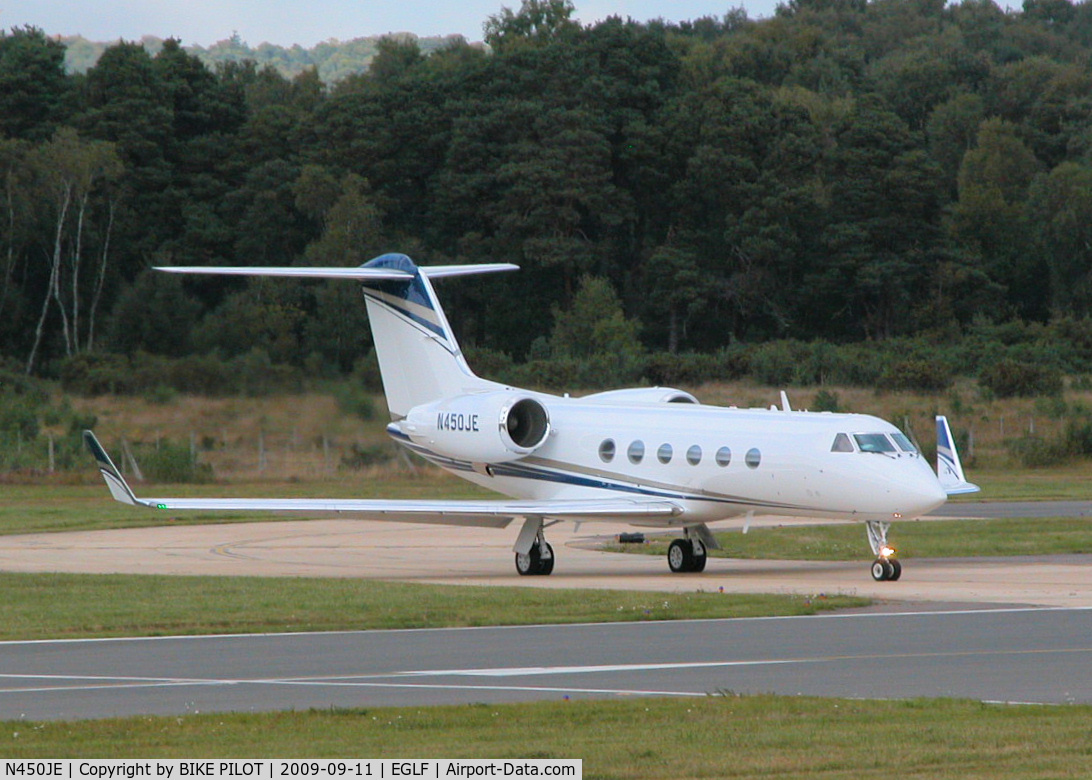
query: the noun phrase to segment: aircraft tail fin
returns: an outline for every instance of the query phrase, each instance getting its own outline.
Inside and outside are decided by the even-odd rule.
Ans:
[[[399,271],[405,275],[396,279],[364,279],[363,290],[388,405],[393,419],[402,419],[415,406],[462,393],[499,387],[496,383],[477,377],[467,364],[429,279],[514,268],[505,264],[482,266],[441,266],[420,269],[404,254],[387,254],[374,259],[362,267],[366,269]]]
[[[945,416],[939,415],[936,417],[937,431],[937,473],[941,486],[949,496],[978,492],[980,487],[967,481],[949,424]]]
[[[255,267],[163,267],[156,270],[181,273],[355,280],[362,284],[386,396],[392,419],[401,419],[415,406],[465,392],[498,388],[498,384],[477,377],[468,366],[431,285],[431,279],[518,269],[515,265],[504,263],[419,267],[405,254],[391,253],[377,257],[357,268]]]

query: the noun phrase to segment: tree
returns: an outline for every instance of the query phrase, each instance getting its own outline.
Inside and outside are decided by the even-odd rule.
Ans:
[[[118,180],[123,168],[113,143],[97,141],[82,141],[74,130],[66,128],[57,132],[53,140],[36,150],[34,164],[40,185],[51,212],[53,227],[52,251],[49,256],[49,279],[35,333],[34,343],[27,361],[27,374],[33,371],[51,302],[56,302],[61,317],[66,356],[81,352],[81,302],[86,296],[81,285],[81,270],[85,252],[84,245],[90,200],[98,182]],[[109,224],[103,242],[99,273],[91,312],[95,310],[109,256]]]
[[[1085,317],[1092,315],[1092,167],[1068,161],[1057,167],[1047,175],[1037,178],[1030,189],[1028,208],[1031,224],[1037,237],[1036,246],[1046,259],[1049,269],[1052,314]]]
[[[415,66],[424,61],[416,38],[401,38],[393,36],[385,36],[379,40],[375,57],[370,64],[368,74],[370,78],[380,82],[387,83],[394,81],[406,74]]]
[[[381,252],[384,246],[382,214],[372,198],[368,181],[354,174],[347,174],[339,183],[327,172],[316,166],[308,166],[295,183],[296,205],[323,224],[321,237],[306,248],[305,257],[310,264],[345,267],[359,265]]]
[[[68,83],[64,69],[65,48],[57,41],[48,39],[40,28],[28,27],[13,29],[9,35],[0,30],[0,136],[36,141],[46,140],[72,109]]]
[[[496,50],[500,51],[533,41],[544,41],[578,30],[578,25],[570,19],[575,8],[571,0],[522,0],[520,9],[517,13],[504,6],[499,14],[490,16],[483,26],[485,41]]]
[[[163,273],[149,269],[143,273],[126,289],[120,294],[112,312],[110,331],[107,341],[110,349],[131,355],[139,351],[176,357],[189,355],[193,348],[192,336],[201,312],[201,305],[186,293],[183,282],[179,275]]]
[[[33,211],[33,200],[30,193],[32,175],[28,158],[28,144],[20,140],[0,138],[0,191],[2,195],[4,228],[0,233],[3,268],[2,281],[0,285],[0,324],[14,321],[18,316],[11,316],[11,306],[18,306],[21,295],[13,287],[18,263],[22,259],[33,234],[31,223]],[[0,326],[0,338],[6,329]],[[6,311],[10,316],[4,317]]]
[[[646,291],[649,304],[647,310],[656,315],[655,320],[662,323],[666,313],[667,348],[670,353],[677,353],[691,317],[702,301],[710,292],[707,287],[708,278],[701,273],[696,257],[688,251],[665,245],[656,248],[645,264],[641,287]]]
[[[976,147],[964,156],[958,179],[959,198],[953,210],[950,226],[951,235],[973,256],[988,278],[1005,287],[1010,302],[1022,317],[1043,318],[1047,315],[1047,289],[1036,281],[1047,277],[1043,261],[1029,246],[1028,216],[1026,206],[1028,191],[1033,179],[1041,169],[1040,163],[1019,137],[1013,124],[998,119],[987,119],[980,127]]]
[[[638,323],[625,317],[620,300],[608,280],[600,277],[583,276],[571,306],[567,311],[554,307],[554,327],[550,342],[552,352],[554,356],[583,359],[594,357],[609,357],[619,365],[631,362],[643,351],[638,336]]]
[[[955,192],[958,173],[964,156],[975,144],[979,128],[984,118],[985,108],[982,100],[978,95],[964,93],[957,95],[934,109],[927,123],[927,134],[931,154],[941,167],[953,193]]]
[[[496,179],[501,198],[485,211],[493,219],[499,240],[513,246],[523,258],[538,266],[561,268],[566,277],[575,272],[591,270],[595,261],[595,243],[603,228],[623,218],[628,199],[613,187],[609,143],[585,111],[553,109],[535,119],[529,133],[506,150],[506,160],[496,169]]]

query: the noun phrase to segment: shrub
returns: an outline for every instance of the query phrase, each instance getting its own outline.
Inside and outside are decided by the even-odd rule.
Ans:
[[[1025,468],[1044,468],[1051,467],[1065,463],[1070,457],[1070,452],[1064,441],[1044,439],[1040,437],[1030,436],[1008,441],[1006,446],[1012,456]]]
[[[750,367],[750,373],[759,383],[775,386],[787,386],[797,382],[797,369],[799,362],[799,356],[794,352],[794,343],[785,341],[776,341],[759,345],[751,352]]]
[[[905,390],[931,392],[941,392],[950,388],[955,380],[952,373],[938,361],[924,358],[911,357],[907,359],[897,360],[888,364],[878,381],[878,389],[889,390]]]
[[[32,440],[39,435],[38,405],[28,398],[12,396],[8,397],[0,396],[0,434],[5,434],[10,437],[25,440]]]
[[[660,352],[648,356],[645,361],[643,376],[651,385],[658,386],[685,384],[695,385],[705,382],[734,378],[723,374],[721,362],[716,354],[675,354]]]
[[[369,421],[375,419],[376,413],[376,405],[373,396],[354,382],[340,383],[334,386],[333,393],[342,412],[353,415],[364,421]]]
[[[821,389],[816,395],[812,403],[811,411],[822,412],[824,411],[835,412],[840,412],[839,399],[837,393],[829,391],[826,389]]]
[[[370,466],[386,464],[394,459],[396,451],[389,445],[364,446],[354,443],[348,452],[341,457],[341,468],[351,470],[359,470]]]
[[[1066,424],[1065,439],[1066,448],[1071,454],[1084,457],[1092,456],[1092,420],[1087,418],[1071,420]]]
[[[125,356],[105,353],[83,353],[63,360],[60,365],[60,377],[62,386],[66,391],[83,395],[126,394],[133,392],[135,379],[129,360]]]
[[[138,459],[144,476],[150,481],[169,483],[205,483],[213,481],[213,473],[211,465],[198,463],[188,446],[167,441],[161,441],[155,449],[143,449]]]
[[[1002,359],[982,369],[979,375],[979,384],[999,398],[1020,397],[1030,397],[1040,395],[1056,395],[1062,393],[1064,382],[1061,373],[1054,367],[1008,359]]]

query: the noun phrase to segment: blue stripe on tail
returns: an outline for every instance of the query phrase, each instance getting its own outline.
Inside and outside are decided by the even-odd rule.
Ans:
[[[368,281],[364,282],[365,294],[371,291],[378,293],[378,298],[415,323],[446,339],[447,335],[437,314],[437,307],[426,287],[419,269],[407,255],[399,253],[389,253],[376,257],[362,266],[366,268],[379,268],[403,271],[413,275],[412,279],[404,281],[398,280]],[[398,305],[399,300],[413,306]]]

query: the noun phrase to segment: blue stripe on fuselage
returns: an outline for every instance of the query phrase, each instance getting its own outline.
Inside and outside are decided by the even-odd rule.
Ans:
[[[686,493],[658,489],[556,470],[519,462],[489,464],[488,469],[493,476],[535,480],[657,498],[708,502],[746,507],[750,506],[777,507],[786,510],[806,510],[806,507],[755,501],[740,497],[716,496],[700,493]],[[450,470],[467,472],[475,470],[472,463],[440,455],[423,446],[414,443],[393,425],[387,429],[392,438],[436,465]]]

